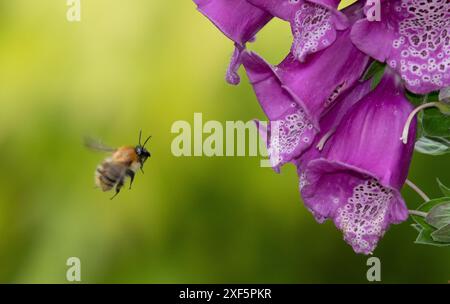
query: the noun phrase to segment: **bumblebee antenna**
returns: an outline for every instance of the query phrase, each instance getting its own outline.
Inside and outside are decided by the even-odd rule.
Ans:
[[[149,140],[150,140],[152,136],[150,135],[145,141],[143,145],[144,148],[146,144]]]
[[[139,145],[142,146],[141,144],[141,140],[142,130],[140,130],[139,133]]]

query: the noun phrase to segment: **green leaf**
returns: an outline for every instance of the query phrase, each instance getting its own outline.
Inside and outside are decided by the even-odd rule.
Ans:
[[[442,197],[440,198],[432,199],[427,202],[424,203],[417,208],[418,211],[427,212],[428,212],[433,208],[436,206],[444,204],[450,203],[450,197]]]
[[[449,197],[450,197],[450,188],[443,184],[439,179],[438,177],[437,180],[437,181],[440,188],[444,196]]]
[[[439,247],[450,246],[450,223],[443,224],[448,220],[450,221],[450,197],[439,198],[431,200],[421,205],[417,210],[428,214],[426,218],[416,215],[411,215],[415,223],[411,225],[419,232],[419,234],[415,242],[417,244],[422,244],[435,246]],[[435,227],[441,228],[436,231]],[[445,215],[447,216],[440,217],[440,215]]]
[[[443,142],[437,141],[439,140],[432,139],[428,137],[422,136],[416,141],[415,145],[415,149],[416,151],[421,153],[435,156],[442,155],[449,153],[450,153],[450,145],[448,145],[445,141]]]
[[[448,197],[445,197],[441,198],[433,199],[421,205],[417,208],[417,211],[419,211],[427,213],[433,208],[442,204],[445,204],[450,203],[450,198]],[[427,222],[424,217],[423,217],[416,215],[411,215],[411,217],[417,224],[421,225],[424,229],[425,230],[429,230],[434,231],[435,229],[434,227],[427,223]]]
[[[385,64],[383,64],[382,68],[376,69],[375,73],[373,74],[371,88],[373,89],[377,87],[381,80],[384,74],[385,68]]]
[[[423,227],[421,225],[417,224],[411,224],[411,225],[417,232],[421,232],[423,229]]]
[[[448,224],[442,227],[438,230],[431,233],[431,236],[434,241],[443,243],[447,243],[447,245],[450,245],[450,224]]]
[[[432,231],[436,229],[425,221],[425,218],[420,216],[415,215],[411,215],[411,217],[417,225],[419,225],[422,229],[428,229]]]
[[[425,109],[422,118],[422,125],[424,133],[430,137],[435,137],[450,138],[450,116],[442,114],[439,109],[433,108],[429,109]]]
[[[447,244],[447,243],[434,240],[432,236],[433,230],[431,229],[425,229],[425,228],[421,230],[415,242],[417,244],[431,245],[433,246],[442,247],[450,245],[450,243]]]
[[[449,197],[449,202],[445,204],[441,204],[434,207],[429,211],[425,219],[427,223],[438,229],[439,229],[449,224],[450,224],[450,199]]]
[[[421,104],[425,103],[425,95],[421,95],[415,94],[409,91],[406,91],[406,94],[405,94],[409,101],[416,106],[420,106]]]
[[[386,65],[386,63],[384,63],[374,60],[367,69],[361,79],[361,81],[365,81],[371,79],[372,79],[371,86],[372,90],[373,89],[380,83],[382,77],[383,77]]]
[[[432,92],[428,94],[427,95],[427,102],[435,102],[439,101],[439,91],[436,91]]]
[[[384,72],[384,71],[386,64],[378,61],[374,60],[367,69],[362,77],[362,81],[365,81],[373,77],[377,74],[380,74],[381,72],[381,76]]]

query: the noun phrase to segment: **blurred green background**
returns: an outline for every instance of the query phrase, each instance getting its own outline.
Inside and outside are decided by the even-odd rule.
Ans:
[[[225,83],[224,76],[233,45],[199,12],[191,1],[105,0],[82,0],[82,19],[79,24],[66,21],[66,0],[2,0],[0,4],[0,190],[0,283],[66,283],[66,259],[73,256],[81,258],[83,283],[239,283],[248,282],[287,283],[319,283],[366,282],[367,257],[355,254],[331,223],[318,225],[303,206],[298,195],[295,169],[288,165],[279,176],[268,168],[260,168],[258,157],[173,157],[170,148],[174,135],[169,131],[173,122],[179,120],[193,121],[193,112],[202,112],[204,120],[247,120],[264,117],[247,80],[243,75],[241,86],[233,87]],[[426,282],[447,283],[450,278],[450,248],[437,248],[412,244],[417,234],[408,223],[391,227],[374,254],[382,260],[382,282]],[[105,156],[86,150],[81,143],[84,135],[92,135],[112,145],[135,144],[140,128],[154,136],[148,148],[154,156],[147,162],[145,175],[138,173],[133,190],[125,190],[112,202],[109,194],[93,188],[94,168]],[[439,196],[435,177],[450,185],[450,158],[415,155],[410,177],[431,196]],[[261,32],[252,48],[274,63],[280,61],[288,51],[291,40],[289,25],[274,20]],[[422,200],[408,188],[404,190],[405,197],[411,209],[418,206]]]

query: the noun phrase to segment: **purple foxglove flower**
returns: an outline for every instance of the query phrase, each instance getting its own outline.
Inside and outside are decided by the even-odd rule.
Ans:
[[[296,101],[296,97],[283,87],[283,85],[278,78],[274,68],[254,53],[243,52],[243,65],[252,84],[257,97],[262,108],[271,123],[267,128],[262,124],[257,121],[256,122],[261,134],[262,138],[267,141],[268,152],[272,166],[278,172],[280,166],[285,163],[300,155],[302,151],[310,145],[317,131],[317,130],[309,120],[304,110],[300,107]]]
[[[241,64],[240,59],[245,43],[252,40],[258,31],[271,20],[272,16],[265,11],[252,5],[246,0],[194,0],[198,7],[198,10],[216,25],[218,29],[224,33],[227,37],[235,42],[235,49],[226,76],[226,80],[231,84],[235,85],[239,83],[240,79],[237,71]]]
[[[295,96],[295,100],[305,111],[312,123],[319,129],[319,120],[334,104],[338,96],[352,86],[358,81],[368,65],[369,58],[352,45],[349,35],[351,31],[347,30],[338,33],[336,41],[328,48],[311,56],[308,61],[303,63],[298,61],[290,54],[276,67],[274,68],[274,72],[277,76],[285,89]]]
[[[388,65],[399,73],[404,81],[406,87],[411,91],[418,94],[428,93],[450,85],[450,2],[446,0],[386,0],[381,3],[381,22],[371,22],[366,19],[362,19],[352,26],[352,39],[355,45],[370,56],[382,62],[386,61]]]
[[[404,96],[400,81],[389,69],[377,88],[355,104],[343,118],[332,137],[325,147],[321,158],[310,161],[305,171],[302,192],[305,205],[314,212],[316,216],[333,219],[336,226],[343,231],[344,238],[357,253],[370,254],[391,223],[399,223],[407,219],[408,210],[399,192],[406,179],[414,146],[415,124],[411,124],[408,144],[403,144],[400,140],[403,127],[413,107]]]
[[[302,191],[307,182],[305,171],[308,164],[313,160],[320,158],[324,147],[329,139],[335,132],[337,127],[340,123],[345,115],[354,104],[359,101],[371,91],[371,80],[366,81],[361,83],[357,83],[354,87],[350,89],[341,96],[334,107],[320,120],[321,131],[317,135],[311,146],[299,157],[292,162],[297,166],[297,171],[299,178],[299,190],[301,194]],[[309,211],[313,214],[315,218],[319,223],[323,223],[327,218],[319,214],[312,209],[308,207]]]
[[[337,97],[355,83],[361,76],[367,65],[369,58],[353,46],[349,38],[350,30],[339,33],[335,43],[326,49],[311,56],[307,62],[303,63],[297,61],[290,53],[282,63],[275,67],[270,65],[257,55],[253,53],[245,52],[242,56],[242,61],[251,82],[253,86],[260,104],[269,120],[277,124],[275,136],[269,127],[268,152],[273,165],[276,169],[283,164],[299,156],[305,148],[310,146],[316,133],[320,131],[319,118],[332,107]]]
[[[274,16],[290,22],[292,31],[294,37],[291,52],[295,58],[300,61],[304,61],[308,55],[324,49],[330,46],[336,40],[336,34],[338,30],[343,30],[349,27],[349,22],[345,15],[337,10],[340,0],[247,0],[252,4],[265,10]]]

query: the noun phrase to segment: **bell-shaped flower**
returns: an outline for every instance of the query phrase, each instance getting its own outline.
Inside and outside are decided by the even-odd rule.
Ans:
[[[380,61],[385,62],[400,74],[408,90],[418,94],[424,94],[450,86],[450,1],[446,0],[386,0],[381,2],[380,9],[379,21],[371,21],[366,18],[360,20],[352,26],[352,39],[355,45],[370,56]],[[376,7],[367,2],[366,12],[369,17],[373,17]]]
[[[317,135],[313,143],[300,157],[296,158],[293,162],[296,166],[299,179],[299,192],[302,193],[302,191],[307,182],[306,174],[305,173],[307,166],[311,161],[319,158],[322,156],[322,152],[327,143],[336,131],[336,129],[351,107],[358,102],[371,91],[371,84],[372,80],[367,80],[363,82],[355,84],[354,87],[345,92],[339,99],[336,104],[320,121],[321,130]],[[315,218],[319,223],[323,223],[327,218],[319,214],[307,206],[310,212],[311,211]]]
[[[241,63],[240,57],[246,43],[254,38],[257,32],[267,24],[272,19],[272,15],[261,9],[251,4],[246,0],[194,0],[198,7],[198,10],[210,20],[219,30],[235,43],[235,48],[226,76],[226,80],[231,84],[238,84],[240,80],[237,71]]]
[[[326,49],[311,56],[307,62],[302,63],[298,61],[290,54],[277,66],[272,66],[254,53],[245,51],[242,56],[242,61],[263,110],[273,126],[268,131],[268,152],[273,165],[276,169],[283,164],[299,156],[313,141],[316,133],[320,131],[319,119],[334,105],[337,98],[359,79],[366,68],[369,58],[353,46],[349,37],[349,30],[337,34],[339,35],[334,44]],[[276,123],[275,133],[273,127]]]
[[[283,85],[277,75],[274,68],[260,57],[253,53],[243,52],[243,65],[252,84],[258,100],[269,121],[268,127],[256,121],[262,137],[267,143],[268,152],[271,164],[277,172],[280,166],[301,154],[303,150],[309,147],[317,132],[317,128],[312,124],[304,110],[296,101],[296,96],[291,94]]]
[[[385,74],[377,88],[355,104],[343,118],[333,135],[327,143],[320,158],[309,162],[304,173],[304,179],[301,192],[306,206],[319,218],[332,218],[336,226],[343,231],[344,238],[353,248],[355,252],[369,254],[373,252],[379,240],[392,223],[400,223],[408,218],[408,210],[399,192],[407,177],[414,146],[416,124],[411,124],[409,132],[409,141],[404,145],[400,139],[404,125],[413,108],[404,95],[400,80],[390,69]]]
[[[345,29],[349,27],[349,22],[345,14],[336,9],[340,1],[336,0],[247,0],[252,4],[265,10],[274,16],[290,22],[293,38],[291,53],[298,61],[305,61],[308,55],[324,49],[328,47],[336,40],[337,32]]]

